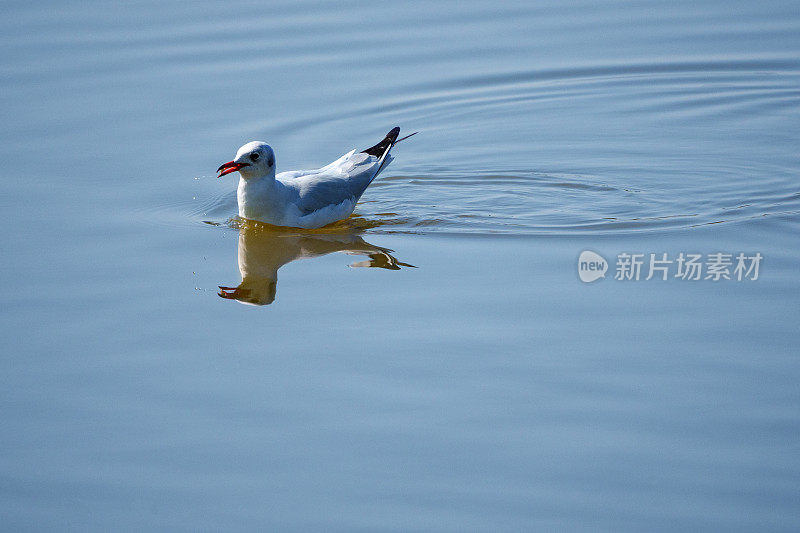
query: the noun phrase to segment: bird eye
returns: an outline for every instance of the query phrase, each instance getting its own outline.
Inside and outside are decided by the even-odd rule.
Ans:
[[[258,153],[254,153],[250,155],[250,159],[253,161],[257,161],[259,159],[259,155]]]

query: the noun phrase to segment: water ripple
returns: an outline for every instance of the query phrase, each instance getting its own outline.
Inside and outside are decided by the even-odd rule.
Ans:
[[[790,56],[753,56],[741,58],[701,58],[544,68],[443,77],[408,84],[362,98],[347,98],[325,108],[315,107],[244,123],[245,128],[263,132],[277,145],[303,146],[321,130],[334,134],[318,144],[345,150],[336,132],[359,131],[366,120],[383,128],[396,123],[422,133],[397,149],[397,161],[370,187],[357,209],[358,227],[372,232],[550,234],[652,232],[747,220],[764,216],[800,213],[797,180],[800,158],[789,147],[798,134],[783,127],[790,117],[800,117],[800,61]],[[235,214],[235,199],[229,194],[201,192],[185,213],[189,219],[223,222]],[[312,150],[298,166],[310,167],[323,163]],[[760,135],[759,149],[754,151],[753,135]]]

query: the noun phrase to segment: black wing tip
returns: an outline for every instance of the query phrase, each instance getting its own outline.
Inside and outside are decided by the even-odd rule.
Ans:
[[[381,157],[389,149],[394,145],[400,132],[400,127],[394,127],[389,132],[379,143],[362,151],[362,153],[366,153],[377,157]]]

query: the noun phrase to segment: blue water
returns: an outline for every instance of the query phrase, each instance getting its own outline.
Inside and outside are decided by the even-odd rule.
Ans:
[[[800,363],[798,359],[800,192],[800,13],[795,2],[575,2],[565,3],[395,2],[3,3],[0,21],[0,84],[3,233],[0,401],[0,523],[5,530],[370,530],[431,531],[626,530],[791,531],[800,528]],[[420,134],[394,147],[395,160],[368,189],[351,220],[322,232],[272,231],[236,222],[235,177],[216,179],[214,170],[248,140],[267,140],[276,151],[278,170],[319,167],[349,150],[373,145],[394,125]],[[615,280],[619,254],[711,255],[762,254],[758,279],[684,280],[668,279]],[[608,261],[605,279],[582,283],[577,258],[589,249]]]

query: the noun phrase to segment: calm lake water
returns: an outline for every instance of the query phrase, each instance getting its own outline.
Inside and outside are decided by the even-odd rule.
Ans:
[[[253,530],[421,531],[632,530],[787,531],[800,529],[800,240],[800,10],[796,1],[776,2],[173,2],[3,2],[0,79],[3,232],[2,365],[0,452],[0,522],[6,530]],[[395,160],[365,194],[352,219],[321,232],[273,231],[236,223],[235,176],[216,180],[214,170],[248,140],[265,140],[275,148],[279,170],[319,167],[349,150],[373,145],[395,124],[415,136],[394,148]],[[578,257],[587,249],[605,259],[605,277],[587,284],[578,275]],[[690,254],[700,254],[700,280],[678,277]],[[624,264],[630,257],[642,261],[639,279]]]

